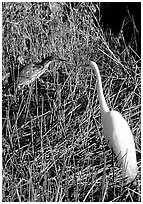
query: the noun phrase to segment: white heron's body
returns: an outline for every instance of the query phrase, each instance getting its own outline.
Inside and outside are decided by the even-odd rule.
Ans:
[[[137,173],[137,164],[136,159],[135,146],[133,136],[129,127],[126,121],[119,112],[115,111],[110,111],[106,113],[105,114],[103,118],[102,116],[102,122],[104,129],[105,139],[108,144],[109,142],[109,145],[114,151],[118,157],[118,160],[119,162],[123,167],[125,171],[126,176],[128,177],[132,180],[134,179]]]
[[[103,127],[106,141],[109,145],[114,151],[115,152],[119,162],[123,167],[125,171],[125,175],[132,181],[135,177],[137,173],[137,167],[136,154],[134,140],[133,136],[127,122],[126,121],[119,112],[112,110],[111,112],[108,107],[103,94],[101,78],[98,67],[95,62],[90,62],[89,66],[95,73],[96,74],[98,83],[97,84],[97,88],[100,105],[102,122]]]

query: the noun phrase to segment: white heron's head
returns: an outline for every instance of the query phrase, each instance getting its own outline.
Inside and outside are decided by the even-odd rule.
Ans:
[[[97,65],[94,61],[90,61],[88,67],[91,68],[94,73],[98,79],[100,78],[100,74],[99,69]]]

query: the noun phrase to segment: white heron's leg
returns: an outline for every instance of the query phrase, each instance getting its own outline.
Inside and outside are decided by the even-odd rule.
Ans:
[[[104,161],[104,165],[102,178],[101,185],[101,191],[100,202],[104,202],[106,194],[107,194],[108,182],[106,176],[106,158],[105,149],[103,152],[104,159],[103,157]]]
[[[113,148],[111,148],[112,152],[112,163],[113,175],[113,183],[114,181],[115,176],[114,167],[114,153]]]

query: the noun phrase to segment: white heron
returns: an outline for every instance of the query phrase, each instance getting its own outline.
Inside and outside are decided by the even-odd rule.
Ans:
[[[110,111],[106,102],[105,98],[103,94],[102,83],[100,73],[97,65],[95,62],[91,61],[89,64],[89,66],[94,72],[97,78],[97,88],[98,96],[100,104],[101,115],[103,130],[104,128],[105,139],[106,141],[109,145],[114,151],[115,152],[119,162],[123,167],[125,171],[125,176],[127,176],[131,182],[135,179],[137,172],[137,164],[135,146],[134,139],[128,124],[126,121],[119,112],[112,110]]]

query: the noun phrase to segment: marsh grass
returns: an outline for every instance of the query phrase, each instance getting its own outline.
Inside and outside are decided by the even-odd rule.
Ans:
[[[141,97],[140,58],[134,49],[134,40],[128,45],[126,45],[122,31],[119,36],[113,36],[110,30],[104,31],[100,25],[100,4],[94,3],[80,3],[76,5],[69,3],[3,3],[3,95],[2,106],[3,136],[2,140],[3,154],[3,201],[5,202],[60,201],[64,202],[85,201],[93,202],[104,201],[116,201],[125,202],[140,201],[141,193],[141,177],[140,173],[141,161],[140,121],[141,107],[140,101]],[[121,170],[116,160],[112,161],[112,153],[105,141],[103,130],[101,125],[100,110],[96,88],[96,79],[91,70],[81,66],[87,64],[89,59],[95,60],[99,66],[102,78],[104,92],[109,107],[121,112],[128,122],[133,133],[137,151],[138,173],[136,181],[138,185],[132,184],[127,185],[122,176]],[[53,52],[68,59],[70,63],[52,63],[48,71],[46,72],[29,87],[24,86],[24,89],[18,89],[15,83],[15,71],[20,66],[17,60],[18,55],[25,57],[24,63],[35,62],[40,61],[43,56],[49,55]],[[114,170],[111,163],[114,162]]]

